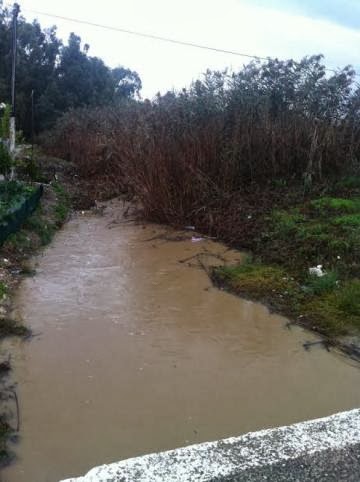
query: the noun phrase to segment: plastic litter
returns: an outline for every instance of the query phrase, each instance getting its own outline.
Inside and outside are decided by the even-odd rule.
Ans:
[[[315,267],[310,267],[309,270],[309,274],[313,276],[316,276],[321,277],[325,275],[327,273],[323,270],[323,266],[322,265],[318,265]]]

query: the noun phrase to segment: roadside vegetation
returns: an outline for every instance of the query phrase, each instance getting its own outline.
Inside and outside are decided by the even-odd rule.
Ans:
[[[0,183],[0,224],[4,219],[4,218],[10,214],[18,208],[29,196],[35,192],[35,187],[21,182],[11,181],[4,181]]]
[[[207,72],[203,79],[180,92],[171,92],[146,102],[127,101],[116,107],[74,110],[64,115],[53,130],[43,135],[42,144],[48,152],[74,163],[80,180],[93,186],[90,192],[93,201],[124,193],[142,206],[144,217],[152,221],[181,226],[193,225],[202,232],[252,253],[252,260],[240,267],[219,269],[214,272],[214,279],[241,295],[267,302],[275,309],[330,337],[359,333],[360,325],[359,299],[360,257],[360,90],[355,84],[353,70],[349,67],[329,75],[320,56],[311,56],[299,62],[272,60],[250,63],[237,73]],[[308,271],[321,265],[321,277]]]

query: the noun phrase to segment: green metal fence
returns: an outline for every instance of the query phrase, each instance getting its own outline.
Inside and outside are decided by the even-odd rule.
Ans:
[[[1,246],[9,235],[15,233],[32,213],[36,208],[43,193],[43,187],[41,184],[31,195],[24,199],[20,206],[10,212],[0,219],[0,245]]]

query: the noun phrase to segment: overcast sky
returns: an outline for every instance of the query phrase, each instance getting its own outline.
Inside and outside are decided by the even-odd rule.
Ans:
[[[29,20],[37,17],[43,27],[57,24],[59,36],[66,41],[71,31],[80,35],[84,43],[90,44],[90,54],[101,57],[110,67],[122,65],[137,71],[143,82],[143,97],[152,97],[159,91],[163,93],[172,88],[178,89],[189,84],[208,68],[221,69],[228,67],[236,70],[249,60],[239,57],[160,42],[33,14],[28,10],[35,10],[143,32],[261,56],[299,59],[304,56],[323,52],[328,67],[333,68],[352,64],[360,72],[360,0],[135,0],[103,0],[97,3],[86,0],[18,0],[24,16]]]

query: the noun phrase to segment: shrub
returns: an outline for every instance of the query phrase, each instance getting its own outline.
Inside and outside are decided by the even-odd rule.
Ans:
[[[225,72],[209,72],[189,88],[177,93],[170,92],[151,101],[139,102],[129,101],[113,107],[79,109],[65,114],[51,133],[47,134],[44,146],[51,154],[72,161],[77,167],[79,176],[92,182],[94,199],[109,197],[124,191],[141,201],[146,216],[152,220],[179,224],[190,223],[217,233],[234,228],[236,221],[241,226],[235,201],[239,193],[256,187],[291,190],[291,184],[302,183],[309,187],[326,177],[350,174],[359,167],[360,149],[359,109],[360,89],[353,88],[354,73],[349,67],[328,77],[319,55],[298,62],[271,60],[251,63],[238,73],[230,75]]]
[[[0,141],[0,174],[7,176],[10,172],[12,164],[11,156],[10,155],[7,149],[4,144]]]
[[[0,138],[5,139],[9,138],[10,114],[11,116],[11,107],[8,103],[4,109],[1,117],[0,124]]]

